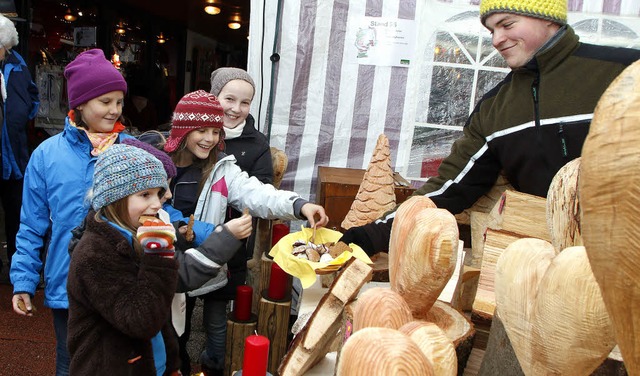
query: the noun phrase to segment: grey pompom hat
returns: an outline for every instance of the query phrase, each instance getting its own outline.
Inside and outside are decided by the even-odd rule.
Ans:
[[[210,93],[218,97],[222,89],[228,82],[235,80],[242,80],[248,82],[253,88],[255,94],[255,84],[252,78],[245,70],[237,68],[228,67],[220,68],[213,71],[210,78],[211,86]]]

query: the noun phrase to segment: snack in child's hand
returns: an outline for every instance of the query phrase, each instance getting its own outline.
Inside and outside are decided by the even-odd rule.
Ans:
[[[22,311],[26,313],[32,313],[36,312],[36,310],[35,306],[32,305],[32,309],[30,310],[27,309],[25,303],[22,299],[18,299],[17,304],[18,308]]]
[[[152,223],[158,223],[156,222],[164,223],[157,218],[158,217],[147,215],[143,215],[139,217],[139,223],[142,225],[147,225],[147,222]]]
[[[192,242],[194,239],[194,233],[193,228],[195,220],[193,214],[191,214],[189,218],[189,221],[187,226],[187,230],[185,236],[186,241],[188,242]]]
[[[176,239],[175,230],[171,224],[167,224],[158,219],[153,216],[153,220],[146,219],[142,226],[138,227],[137,234],[138,240],[142,246],[145,253],[146,254],[170,257],[174,256],[175,250],[174,243]],[[140,219],[142,222],[142,217]]]

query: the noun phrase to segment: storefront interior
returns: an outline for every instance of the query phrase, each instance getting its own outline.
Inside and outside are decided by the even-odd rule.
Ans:
[[[124,115],[136,120],[136,133],[151,129],[167,129],[175,103],[184,93],[198,89],[208,90],[209,76],[212,70],[222,66],[246,67],[249,29],[249,1],[191,0],[180,1],[162,0],[9,0],[16,9],[15,21],[20,35],[20,44],[15,48],[24,58],[41,92],[41,107],[34,127],[45,130],[49,135],[61,129],[68,109],[62,73],[65,65],[81,52],[90,48],[100,48],[125,77],[129,88],[127,95]]]

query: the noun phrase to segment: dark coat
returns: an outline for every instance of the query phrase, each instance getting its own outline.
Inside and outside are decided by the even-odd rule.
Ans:
[[[255,121],[252,115],[249,115],[241,135],[237,138],[225,140],[226,147],[224,152],[228,155],[235,155],[237,165],[250,176],[254,176],[263,183],[269,184],[273,183],[273,168],[269,143],[265,135],[255,128]],[[257,218],[254,218],[253,223],[254,230],[251,236],[243,241],[244,252],[236,252],[232,259],[227,263],[229,270],[229,280],[226,286],[206,295],[209,297],[221,300],[234,300],[236,293],[236,287],[245,283],[246,277],[246,260],[252,257],[255,243],[255,230],[257,226]],[[240,217],[242,213],[229,206],[226,221]]]
[[[7,54],[3,67],[3,73],[7,87],[7,99],[3,106],[4,118],[2,125],[2,157],[3,179],[22,179],[29,159],[29,149],[27,135],[27,122],[36,116],[39,104],[38,90],[23,59],[15,50]]]
[[[86,230],[72,253],[67,285],[69,301],[68,346],[71,357],[70,371],[72,375],[156,375],[151,339],[162,331],[166,350],[167,366],[165,374],[170,374],[179,368],[177,336],[170,322],[170,309],[178,278],[178,266],[175,259],[136,254],[129,240],[121,232],[106,222],[97,222],[94,217],[95,212],[90,211],[86,219]]]

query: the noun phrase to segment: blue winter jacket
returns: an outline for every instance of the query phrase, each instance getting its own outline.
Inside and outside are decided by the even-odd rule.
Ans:
[[[28,139],[26,130],[28,121],[36,116],[39,105],[38,90],[23,59],[15,50],[7,54],[2,72],[6,83],[7,96],[3,109],[4,117],[2,127],[2,179],[22,179],[26,167],[29,159]]]
[[[13,257],[10,274],[11,281],[14,287],[14,293],[25,293],[34,294],[40,279],[39,274],[43,265],[40,255],[42,250],[46,249],[46,260],[44,273],[45,287],[45,306],[56,309],[68,309],[68,302],[66,285],[70,259],[68,248],[72,229],[79,225],[88,213],[90,205],[86,197],[88,190],[92,187],[94,168],[97,158],[90,154],[92,147],[86,133],[70,125],[67,117],[63,132],[51,137],[43,142],[34,150],[25,172],[20,226],[16,239],[16,252]],[[117,142],[131,135],[120,134]]]

